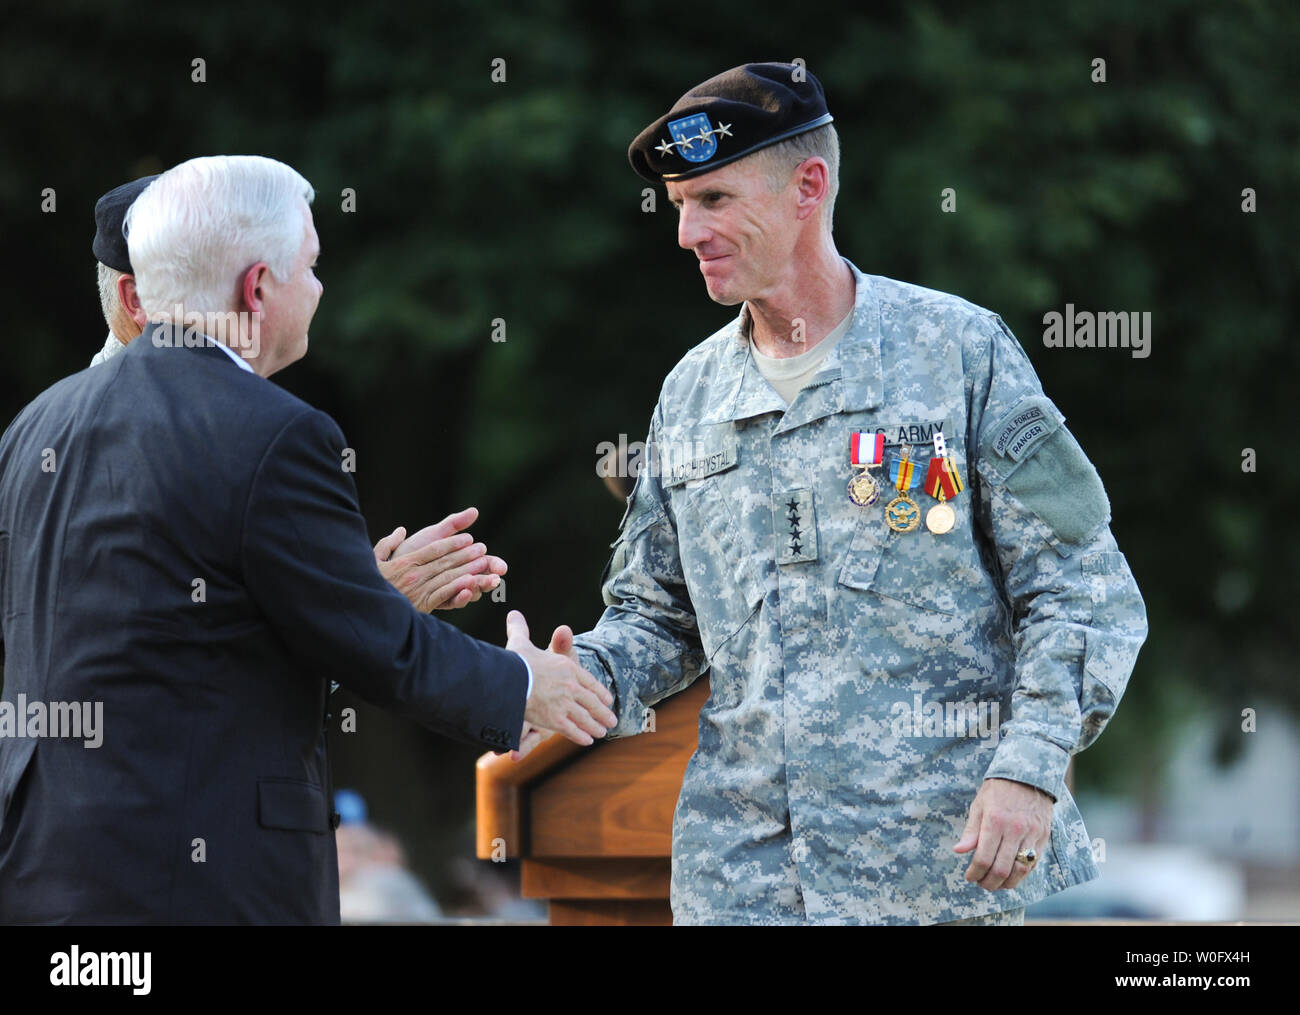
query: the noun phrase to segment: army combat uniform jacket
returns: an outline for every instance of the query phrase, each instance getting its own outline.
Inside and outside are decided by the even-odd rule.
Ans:
[[[758,372],[749,351],[746,314],[691,350],[665,380],[604,590],[607,608],[595,628],[577,639],[580,662],[615,692],[620,736],[648,729],[647,709],[708,672],[712,684],[674,815],[671,900],[676,923],[937,923],[1017,908],[1098,875],[1081,815],[1063,781],[1069,758],[1095,741],[1120,699],[1146,633],[1145,610],[1133,577],[1109,530],[1109,504],[1096,472],[1046,396],[1022,348],[995,314],[952,296],[854,270],[857,296],[850,329],[788,408]],[[1031,784],[1055,798],[1050,846],[1016,890],[991,892],[963,879],[972,855],[953,853],[980,783],[991,776]],[[939,429],[966,488],[950,500],[957,522],[948,533],[891,531],[883,510],[894,495],[887,464],[907,443],[923,477]],[[851,433],[885,433],[887,466],[873,472],[883,491],[874,506],[849,499]],[[914,489],[910,495],[923,512],[939,502]]]

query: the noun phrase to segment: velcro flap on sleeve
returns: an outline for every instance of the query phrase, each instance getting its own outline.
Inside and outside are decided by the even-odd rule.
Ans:
[[[1079,545],[1089,540],[1110,520],[1110,506],[1099,476],[1051,401],[1041,395],[1024,399],[985,434],[981,447],[982,472],[1003,488],[1044,523],[1062,544]]]

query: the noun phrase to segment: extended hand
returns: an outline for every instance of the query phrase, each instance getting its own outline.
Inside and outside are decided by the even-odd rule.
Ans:
[[[964,877],[967,881],[976,882],[988,890],[1013,889],[1036,867],[1014,859],[1020,848],[1034,848],[1041,859],[1051,833],[1053,801],[1050,795],[1033,786],[1005,779],[991,778],[983,782],[971,806],[968,819],[961,838],[954,848],[958,854],[976,850]]]
[[[512,760],[517,762],[527,756],[534,748],[554,735],[554,731],[534,726],[526,722],[524,728],[519,749],[510,752]],[[566,625],[562,625],[554,630],[549,647],[549,651],[565,656],[577,663],[578,657],[573,644],[573,631]]]
[[[527,622],[520,611],[511,611],[507,618],[507,647],[523,656],[532,667],[534,682],[532,692],[526,704],[523,738],[527,737],[531,728],[540,731],[554,731],[583,746],[589,745],[617,724],[616,716],[607,706],[613,703],[613,695],[567,655],[539,649],[531,643]]]
[[[456,609],[476,600],[496,587],[507,570],[505,560],[487,554],[485,545],[474,542],[471,535],[463,531],[478,518],[477,509],[472,507],[451,515],[405,539],[405,529],[401,527],[375,545],[376,560],[382,576],[407,597],[418,610],[426,613],[436,609]]]

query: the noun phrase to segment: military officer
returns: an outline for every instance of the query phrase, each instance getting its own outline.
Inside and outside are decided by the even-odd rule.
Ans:
[[[630,497],[603,592],[608,607],[593,630],[571,640],[577,660],[616,692],[619,736],[649,729],[648,710],[708,671],[711,687],[674,816],[671,900],[676,923],[1018,923],[1027,904],[1098,875],[1083,822],[1064,780],[1070,757],[1093,743],[1117,706],[1146,633],[1145,605],[1109,529],[1110,508],[1100,478],[1041,386],[1024,351],[997,315],[951,295],[864,273],[837,253],[831,234],[839,146],[819,81],[801,65],[751,64],[728,71],[692,89],[631,143],[629,161],[642,178],[664,185],[679,214],[679,244],[695,253],[710,298],[742,309],[733,321],[689,351],[667,377],[651,418],[647,460]]]

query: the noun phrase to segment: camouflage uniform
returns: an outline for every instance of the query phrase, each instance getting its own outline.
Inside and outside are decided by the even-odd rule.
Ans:
[[[699,715],[698,746],[686,773],[674,818],[671,899],[676,923],[939,923],[1015,909],[1098,875],[1085,826],[1063,780],[1069,757],[1093,743],[1115,709],[1146,633],[1145,610],[1133,577],[1109,530],[1109,505],[1099,478],[1042,389],[1022,348],[996,315],[955,297],[854,270],[857,294],[851,328],[788,409],[757,371],[748,350],[746,313],[689,352],[668,376],[654,411],[648,444],[655,453],[637,477],[603,591],[608,607],[594,630],[576,639],[582,664],[615,691],[620,736],[642,732],[648,708],[709,671],[712,693]],[[1035,785],[1055,798],[1051,839],[1035,870],[1014,890],[990,892],[962,878],[972,855],[953,853],[975,795],[986,776]],[[848,499],[850,433],[885,431],[889,455],[909,440],[923,475],[939,427],[967,488],[950,502],[958,521],[948,534],[892,532],[882,510],[894,494],[886,469],[874,470],[883,494],[870,508]],[[937,503],[917,489],[911,495],[924,510]]]

